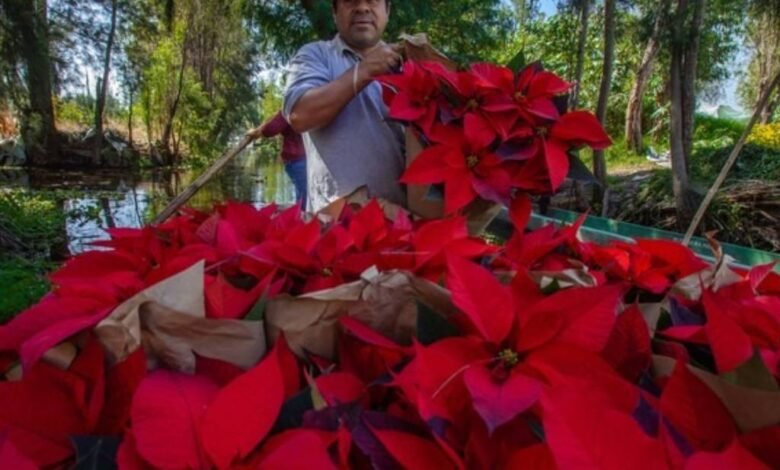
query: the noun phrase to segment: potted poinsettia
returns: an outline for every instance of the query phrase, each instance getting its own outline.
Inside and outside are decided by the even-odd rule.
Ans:
[[[409,124],[407,140],[408,167],[401,180],[408,185],[410,210],[427,217],[466,212],[480,199],[510,207],[515,199],[534,194],[552,194],[561,186],[570,168],[571,151],[584,146],[600,150],[612,144],[595,116],[585,111],[566,111],[565,96],[571,85],[538,64],[531,64],[516,73],[509,68],[485,63],[475,64],[465,71],[450,70],[439,62],[407,61],[401,74],[383,76],[378,79],[386,88],[385,99],[390,108],[389,117]],[[443,203],[432,203],[427,199],[431,184],[443,186]]]

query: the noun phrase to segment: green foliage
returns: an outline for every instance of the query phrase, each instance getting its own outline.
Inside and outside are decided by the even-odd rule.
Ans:
[[[393,0],[389,24],[385,36],[388,41],[394,41],[400,33],[427,33],[433,44],[456,61],[463,63],[479,60],[496,60],[502,54],[514,25],[512,13],[507,4],[500,0],[432,0],[428,1],[410,0]],[[255,31],[256,40],[269,62],[284,63],[305,43],[318,39],[328,39],[335,34],[332,18],[331,0],[273,2],[265,0],[247,0],[247,6],[257,27]]]
[[[728,180],[755,179],[772,180],[777,181],[780,177],[780,149],[773,149],[749,143],[743,147],[739,157],[728,175]],[[691,173],[694,178],[703,182],[709,182],[714,181],[727,159],[734,145],[728,145],[717,149],[703,148],[694,149],[691,161]]]
[[[53,268],[54,264],[45,260],[51,252],[65,243],[65,230],[66,215],[60,210],[60,204],[51,192],[36,193],[20,190],[0,190],[0,229],[21,242],[31,251],[25,254],[30,259],[26,259],[7,253],[0,255],[0,323],[34,303],[49,290],[49,285],[44,275]]]
[[[89,103],[85,99],[69,98],[64,98],[56,102],[56,112],[58,120],[85,126],[91,125],[94,120],[94,111]]]
[[[0,325],[13,316],[37,302],[41,297],[47,293],[50,287],[45,275],[52,267],[51,263],[26,261],[19,258],[0,259]]]
[[[751,131],[751,133],[748,138],[748,142],[767,149],[780,152],[780,123],[773,123],[771,124],[757,124]]]
[[[692,176],[696,179],[706,183],[714,181],[745,128],[745,123],[727,119],[698,115],[696,119],[696,127],[694,149],[690,164]],[[727,177],[732,180],[747,179],[760,179],[775,180],[780,178],[780,125],[758,125],[753,129],[734,166]]]
[[[418,0],[393,0],[391,18],[386,34],[388,40],[393,41],[402,33],[412,33],[425,32],[429,37],[432,44],[455,61],[464,64],[476,61],[507,62],[500,60],[511,34],[514,24],[511,11],[500,0],[435,0],[422,2]]]
[[[695,116],[695,127],[694,138],[697,146],[722,146],[735,144],[742,134],[746,126],[740,121],[699,114]]]
[[[218,156],[231,138],[259,120],[256,103],[257,93],[253,81],[256,63],[256,51],[244,22],[243,2],[210,2],[177,4],[172,22],[160,21],[153,33],[137,34],[136,41],[128,51],[140,56],[138,50],[148,50],[141,71],[137,111],[143,119],[149,141],[154,142],[161,140],[169,123],[171,114],[175,110],[169,149],[174,153],[187,154],[193,158],[189,163],[204,164]],[[160,20],[167,19],[162,11]]]
[[[0,224],[14,235],[26,245],[36,251],[48,255],[52,248],[58,245],[62,245],[66,241],[64,232],[66,217],[61,208],[61,201],[51,192],[30,192],[23,190],[0,190]]]

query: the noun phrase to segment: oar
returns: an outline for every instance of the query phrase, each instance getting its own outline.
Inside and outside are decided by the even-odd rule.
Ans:
[[[237,145],[229,149],[202,174],[181,193],[168,203],[164,209],[155,217],[151,223],[153,225],[157,225],[165,221],[179,209],[183,205],[202,187],[233,158],[247,147],[251,143],[259,137],[259,133],[254,131],[248,132]]]

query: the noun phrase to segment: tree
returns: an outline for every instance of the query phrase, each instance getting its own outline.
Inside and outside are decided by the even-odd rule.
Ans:
[[[149,10],[154,19],[151,32],[140,26],[133,34],[133,38],[126,47],[127,58],[140,64],[142,71],[139,83],[139,107],[145,124],[148,138],[155,148],[160,164],[177,164],[183,153],[203,157],[217,154],[234,134],[259,120],[256,106],[258,93],[254,81],[257,74],[258,52],[246,22],[250,13],[247,1],[226,2],[215,0],[150,0],[152,4]]]
[[[590,14],[591,0],[576,0],[573,2],[574,10],[579,14],[579,26],[578,37],[576,66],[574,74],[571,78],[573,83],[570,95],[569,105],[570,109],[576,109],[579,104],[580,81],[582,81],[588,33],[589,20]]]
[[[695,86],[698,61],[698,49],[700,42],[700,34],[705,8],[705,0],[678,0],[672,38],[670,73],[671,102],[670,121],[670,144],[673,181],[673,187],[679,222],[688,222],[692,216],[695,202],[690,187],[688,171],[688,163],[692,146],[694,113],[696,101],[695,96]]]
[[[9,26],[9,37],[18,52],[26,87],[26,100],[16,104],[21,112],[21,134],[28,155],[34,165],[49,165],[57,163],[59,152],[54,110],[52,102],[53,80],[53,69],[49,47],[48,8],[46,0],[0,0],[0,6]]]
[[[612,84],[615,44],[616,14],[616,0],[605,0],[604,9],[604,53],[602,73],[596,115],[602,125],[606,125],[607,108]],[[593,155],[593,172],[602,187],[606,187],[607,181],[607,172],[606,163],[603,150],[596,150]],[[599,202],[602,198],[601,190],[597,189],[594,194],[594,198]]]
[[[736,161],[752,130],[769,104],[772,94],[780,89],[780,70],[777,70],[767,86],[762,91],[751,118],[716,179],[705,196],[683,238],[683,243],[688,244],[716,194],[725,180],[728,173]],[[750,4],[751,10],[756,11],[768,21],[770,30],[780,30],[780,0],[752,0]]]
[[[627,148],[639,153],[642,149],[643,132],[642,127],[643,97],[650,79],[656,59],[661,46],[662,34],[666,31],[669,13],[670,0],[661,0],[660,5],[655,9],[650,9],[655,15],[652,31],[645,46],[641,61],[636,73],[636,77],[629,95],[625,121],[625,139]]]
[[[100,81],[95,108],[95,144],[93,162],[95,165],[99,165],[103,143],[103,124],[106,98],[109,87],[109,81],[111,66],[111,59],[116,29],[117,20],[118,0],[111,0],[110,26],[106,43],[104,58],[102,80]]]
[[[773,77],[780,69],[780,30],[777,19],[780,15],[769,8],[754,4],[749,10],[748,25],[746,37],[748,46],[753,48],[753,54],[749,64],[747,73],[740,84],[740,94],[743,102],[746,107],[755,109],[758,105],[759,99],[770,85]],[[780,92],[774,92],[770,97],[766,107],[762,111],[759,118],[759,123],[766,124],[771,120],[780,103]]]
[[[512,11],[503,0],[393,0],[391,17],[385,35],[386,40],[394,42],[400,33],[425,32],[436,47],[461,64],[478,60],[491,60],[499,54],[502,46],[508,41],[514,25]],[[318,39],[330,39],[335,33],[332,17],[331,0],[304,0],[281,2],[262,0],[248,0],[247,9],[252,12],[252,24],[250,28],[268,61],[276,64],[283,63],[305,43]]]

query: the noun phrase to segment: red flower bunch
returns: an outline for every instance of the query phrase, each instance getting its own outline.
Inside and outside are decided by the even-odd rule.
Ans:
[[[428,145],[414,160],[401,179],[403,183],[416,184],[444,183],[445,213],[454,213],[478,197],[508,205],[515,190],[533,194],[548,194],[558,190],[569,171],[569,151],[582,146],[601,150],[612,143],[593,114],[582,111],[564,112],[562,97],[571,85],[535,63],[516,73],[508,68],[489,64],[475,64],[465,71],[449,71],[437,62],[405,62],[402,74],[379,77],[389,91],[385,96],[390,109],[389,117],[412,124]]]
[[[709,265],[678,243],[644,240],[600,246],[577,239],[578,226],[517,231],[501,250],[466,236],[464,221],[452,218],[416,226],[402,217],[390,222],[374,203],[327,227],[302,220],[298,212],[229,204],[210,214],[191,212],[157,229],[112,231],[111,250],[78,255],[53,277],[57,288],[41,303],[0,328],[0,466],[11,468],[55,467],[78,463],[95,466],[116,462],[120,468],[525,468],[777,468],[780,464],[780,367],[780,278],[770,265],[743,270],[730,267],[722,255]],[[262,357],[238,365],[220,355],[242,337],[220,343],[219,337],[238,325],[251,332],[260,322],[242,318],[259,297],[270,292],[302,292],[350,281],[366,265],[389,269],[403,268],[444,283],[451,294],[452,308],[420,303],[411,341],[383,335],[356,316],[337,317],[336,356],[324,358],[305,349],[296,357],[282,334]],[[169,282],[206,259],[202,285],[183,290],[203,290],[205,317],[197,321],[184,313],[156,312],[145,303],[137,305],[143,327],[156,333],[120,358],[102,321],[115,306],[160,279]],[[176,338],[166,352],[194,357],[191,371],[170,367],[170,357],[160,357],[157,340]],[[528,217],[519,207],[513,214],[519,224]],[[161,324],[163,314],[176,321]]]

